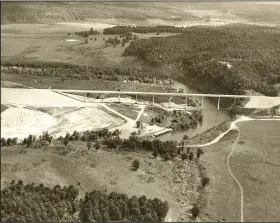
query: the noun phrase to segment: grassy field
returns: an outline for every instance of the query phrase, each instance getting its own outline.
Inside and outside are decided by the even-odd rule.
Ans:
[[[237,178],[243,188],[244,194],[244,221],[279,221],[279,205],[280,200],[279,181],[280,170],[279,141],[280,130],[279,125],[279,121],[251,121],[237,124],[242,132],[234,153],[230,159],[230,166],[233,173]],[[216,144],[204,148],[205,153],[202,158],[204,166],[210,178],[211,185],[208,188],[208,204],[204,212],[204,219],[218,220],[223,221],[240,221],[240,192],[237,185],[229,174],[226,164],[226,159],[231,150],[237,135],[236,130],[229,133]]]
[[[85,28],[82,23],[77,23],[75,27],[65,23],[59,24],[19,24],[1,25],[1,58],[13,60],[14,59],[28,60],[53,61],[65,62],[82,65],[111,66],[118,66],[124,62],[124,64],[130,64],[131,59],[122,57],[122,54],[125,48],[119,45],[114,48],[111,46],[106,46],[103,39],[106,39],[117,36],[119,39],[119,35],[104,35],[102,34],[90,36],[88,43],[83,45],[85,38],[74,35],[75,32],[89,30],[89,27]],[[152,34],[135,34],[141,38],[146,38],[155,37],[156,33]],[[175,35],[168,33],[161,33],[160,37]],[[69,42],[68,39],[73,39],[78,41]],[[72,34],[68,37],[68,32]],[[103,33],[101,29],[99,33]],[[94,23],[91,24],[94,28]]]
[[[194,162],[184,162],[180,160],[172,162],[161,161],[153,158],[151,154],[140,152],[121,153],[106,151],[102,149],[97,151],[93,149],[87,152],[86,143],[80,142],[72,142],[65,148],[60,141],[54,141],[51,145],[38,148],[27,149],[20,146],[1,148],[1,186],[4,186],[13,179],[17,180],[21,179],[26,183],[30,182],[43,183],[47,186],[75,184],[80,181],[81,187],[80,195],[87,191],[105,189],[109,192],[113,191],[125,193],[129,195],[145,195],[149,198],[159,197],[169,202],[170,209],[169,218],[174,221],[179,220],[188,220],[186,213],[198,195],[195,189],[200,182],[197,167]],[[137,158],[140,162],[140,169],[136,172],[130,169],[132,161]],[[175,182],[179,177],[181,180]],[[182,193],[186,193],[184,197]],[[192,192],[191,194],[185,191]]]

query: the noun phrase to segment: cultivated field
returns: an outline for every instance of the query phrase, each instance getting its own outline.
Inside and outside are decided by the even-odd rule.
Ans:
[[[230,159],[230,163],[231,171],[240,183],[243,189],[244,197],[244,221],[278,221],[280,209],[278,205],[280,201],[279,180],[280,171],[279,167],[280,163],[279,148],[280,136],[280,125],[279,121],[259,121],[242,122],[237,124],[240,130],[241,134],[236,147]],[[211,185],[208,188],[208,204],[204,213],[208,213],[203,216],[204,220],[240,221],[241,215],[241,200],[239,187],[229,173],[227,168],[227,158],[233,147],[236,139],[238,135],[238,131],[232,130],[217,143],[210,146],[204,147],[205,154],[202,156],[203,164],[210,178]]]

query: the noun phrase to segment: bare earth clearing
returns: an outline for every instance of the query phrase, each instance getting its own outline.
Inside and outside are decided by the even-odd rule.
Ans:
[[[1,149],[1,186],[6,186],[5,182],[9,182],[13,179],[17,180],[21,179],[25,182],[41,182],[48,186],[53,186],[57,184],[65,185],[81,183],[81,195],[86,191],[90,191],[94,189],[102,189],[107,188],[109,192],[113,191],[118,192],[122,192],[132,196],[145,195],[149,198],[159,197],[169,202],[170,210],[167,220],[171,221],[188,219],[186,213],[191,207],[197,196],[195,189],[200,183],[198,175],[198,170],[195,163],[185,162],[180,160],[172,162],[161,161],[153,158],[151,154],[137,152],[119,153],[93,149],[87,152],[86,143],[78,142],[72,142],[65,149],[61,142],[55,142],[45,148],[32,149],[22,148],[27,152],[21,153],[20,146],[12,147],[8,147]],[[136,172],[130,170],[131,162],[137,158],[140,162],[140,169]],[[64,155],[59,155],[61,151],[69,151]],[[181,215],[186,216],[181,219]]]
[[[22,139],[30,134],[38,135],[45,131],[57,137],[64,136],[68,131],[71,135],[75,130],[80,131],[93,130],[103,128],[107,128],[112,131],[116,129],[121,130],[121,137],[128,138],[132,132],[137,132],[136,123],[144,113],[144,109],[149,103],[144,101],[144,104],[134,105],[107,105],[101,103],[101,99],[86,98],[81,96],[74,95],[70,96],[56,93],[50,90],[41,90],[18,88],[1,88],[1,101],[4,106],[8,105],[13,107],[5,110],[1,115],[1,120],[2,136],[6,138],[11,137],[16,137]],[[166,128],[153,125],[146,125],[140,135],[150,135],[165,130]],[[133,104],[136,100],[128,98],[122,98],[122,102]],[[118,98],[107,98],[107,102],[117,102]],[[159,103],[157,106],[161,106]]]

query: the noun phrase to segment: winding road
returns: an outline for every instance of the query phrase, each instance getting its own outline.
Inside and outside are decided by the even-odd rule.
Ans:
[[[278,115],[277,118],[272,119],[270,118],[258,118],[254,119],[246,116],[240,116],[240,117],[231,123],[230,128],[224,132],[220,134],[220,135],[210,142],[203,144],[197,145],[193,145],[177,146],[180,147],[204,147],[215,144],[216,143],[221,139],[229,132],[233,130],[234,130],[238,131],[238,135],[227,158],[227,166],[229,173],[233,179],[237,184],[239,188],[240,192],[240,216],[241,222],[244,222],[244,195],[243,188],[241,184],[233,173],[230,167],[230,158],[234,152],[235,149],[240,137],[241,133],[237,125],[236,124],[240,122],[249,121],[280,121],[280,117]]]

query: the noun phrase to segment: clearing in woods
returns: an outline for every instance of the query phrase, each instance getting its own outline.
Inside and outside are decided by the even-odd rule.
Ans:
[[[7,147],[1,149],[1,187],[5,186],[9,181],[22,179],[24,183],[32,183],[30,182],[42,183],[47,186],[53,186],[57,184],[64,185],[77,185],[77,181],[81,183],[80,192],[82,197],[85,191],[100,190],[105,187],[109,193],[113,191],[128,194],[130,197],[134,195],[139,196],[145,195],[149,198],[159,197],[169,203],[170,210],[169,215],[169,220],[174,221],[178,220],[187,220],[186,211],[188,211],[197,197],[196,187],[200,184],[198,168],[195,162],[186,162],[179,159],[171,162],[167,162],[153,158],[152,153],[142,152],[122,152],[99,150],[92,149],[88,151],[85,142],[77,141],[71,141],[69,145],[65,148],[61,141],[55,141],[50,145],[35,149],[21,148],[21,146]],[[136,172],[131,170],[131,164],[135,158],[140,161],[140,167]],[[181,180],[180,182],[173,182],[178,176]],[[192,193],[182,196],[187,191],[192,191]]]

